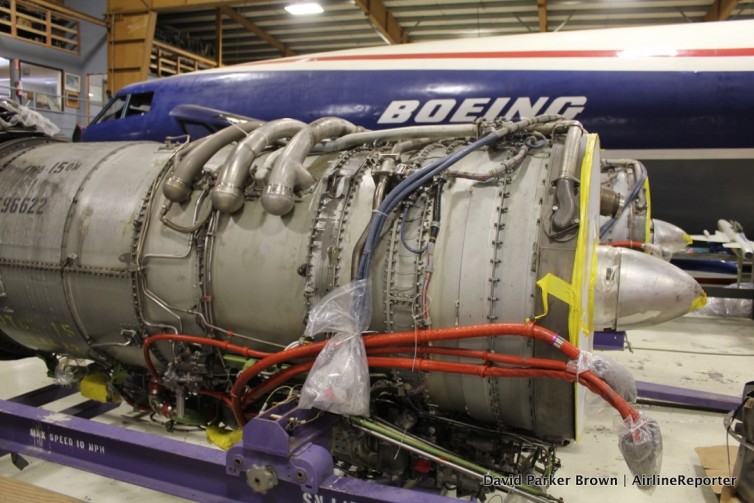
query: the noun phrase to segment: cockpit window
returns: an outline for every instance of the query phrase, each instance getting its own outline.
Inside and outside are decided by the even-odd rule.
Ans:
[[[126,117],[142,115],[146,113],[150,110],[154,92],[145,92],[143,93],[136,93],[128,95],[119,95],[115,97],[99,116],[95,123],[101,123]]]
[[[100,115],[99,120],[95,121],[98,123],[101,123],[121,118],[122,112],[125,105],[127,96],[116,96],[110,103],[107,107]]]
[[[126,111],[125,116],[142,115],[149,112],[154,92],[147,92],[145,93],[136,93],[131,95],[128,104]]]

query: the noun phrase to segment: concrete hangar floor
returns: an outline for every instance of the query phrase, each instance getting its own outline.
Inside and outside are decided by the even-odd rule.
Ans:
[[[712,318],[690,315],[649,329],[630,331],[628,335],[633,351],[609,351],[611,356],[628,367],[638,380],[740,397],[745,382],[754,379],[754,320],[739,318]],[[613,500],[625,503],[684,501],[690,503],[713,503],[719,500],[709,487],[682,487],[661,485],[648,492],[632,486],[630,474],[618,450],[614,422],[617,416],[612,409],[604,408],[590,415],[585,432],[578,443],[559,449],[562,468],[556,473],[566,483],[551,488],[551,493],[569,502],[588,503]],[[20,472],[7,455],[0,458],[0,501],[19,501],[7,495],[8,479],[24,482],[87,502],[177,502],[183,499],[28,457],[30,465]],[[640,405],[639,408],[658,421],[663,433],[663,476],[704,477],[704,469],[694,448],[725,445],[724,413],[704,412],[653,405]],[[42,360],[31,358],[14,362],[0,362],[0,398],[7,399],[49,384]],[[167,434],[162,426],[151,422],[143,413],[133,412],[126,403],[94,420],[147,432]],[[199,444],[207,443],[202,432],[173,432],[173,438]],[[50,410],[59,411],[81,400],[76,394],[47,405]],[[488,503],[504,503],[504,495],[488,498]],[[581,485],[574,483],[579,476],[593,480]],[[601,484],[596,478],[608,481],[608,485]],[[624,488],[624,474],[629,478]],[[618,485],[611,484],[614,477]]]

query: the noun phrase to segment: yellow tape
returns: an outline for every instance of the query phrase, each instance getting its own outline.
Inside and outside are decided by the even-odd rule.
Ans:
[[[580,224],[576,247],[574,265],[571,281],[571,288],[574,293],[574,301],[569,314],[569,329],[570,341],[579,348],[591,349],[587,338],[592,331],[594,305],[593,298],[593,292],[596,281],[596,255],[599,233],[596,227],[599,223],[590,221],[590,204],[592,176],[594,169],[594,155],[597,144],[597,135],[587,135],[587,142],[584,157],[582,161],[580,175]],[[583,423],[586,393],[578,384],[574,383],[574,413],[575,436],[578,441],[584,428]],[[586,305],[584,305],[584,280],[588,279]],[[588,270],[589,278],[584,278]],[[583,319],[586,313],[587,319]]]
[[[645,236],[644,243],[650,243],[651,239],[651,202],[649,182],[649,178],[647,177],[644,182],[643,187],[644,185],[645,196],[647,209],[645,219]]]
[[[209,443],[216,445],[222,449],[227,451],[235,444],[241,440],[243,435],[243,429],[239,428],[235,430],[227,430],[213,425],[211,425],[206,428],[206,436]]]
[[[580,339],[582,332],[588,335],[591,331],[591,318],[584,321],[583,317],[585,308],[587,313],[593,310],[591,292],[588,296],[587,305],[584,306],[582,287],[583,279],[586,269],[587,261],[591,261],[595,256],[589,252],[590,247],[595,248],[596,242],[589,243],[589,211],[591,179],[594,161],[594,154],[597,144],[597,135],[591,134],[587,136],[585,154],[581,165],[580,182],[580,227],[577,242],[574,266],[572,273],[571,284],[576,294],[575,303],[571,310],[569,317],[569,333],[571,342],[580,348]],[[592,290],[592,283],[588,289]]]
[[[706,293],[703,292],[700,296],[693,300],[690,307],[689,312],[694,311],[700,309],[707,304],[707,297]]]
[[[539,286],[542,292],[542,300],[544,309],[543,313],[534,318],[538,319],[547,315],[549,311],[549,296],[551,295],[564,302],[572,308],[576,305],[576,293],[571,284],[551,273],[549,273],[537,281],[536,285]]]
[[[592,247],[592,253],[590,259],[590,275],[589,280],[587,308],[588,309],[587,316],[587,330],[590,334],[593,330],[594,310],[594,294],[597,277],[597,244],[595,243]],[[589,346],[588,350],[592,350]]]
[[[682,238],[688,247],[689,246],[693,243],[693,238],[692,240],[691,236],[686,233],[683,233]]]
[[[79,382],[80,393],[85,397],[89,399],[104,403],[113,401],[109,395],[106,376],[99,374],[88,374]]]
[[[593,167],[594,153],[597,143],[597,135],[588,135],[585,153],[581,167],[579,216],[580,224],[571,279],[570,283],[550,273],[540,279],[537,283],[541,290],[544,310],[542,314],[535,316],[535,320],[544,317],[549,311],[549,296],[551,295],[569,305],[569,340],[578,347],[581,333],[588,334],[592,331],[593,297],[593,287],[596,280],[596,241],[589,243],[589,209],[591,178]],[[587,260],[590,266],[587,305],[583,306],[583,277],[586,271]],[[583,319],[585,313],[588,319]]]

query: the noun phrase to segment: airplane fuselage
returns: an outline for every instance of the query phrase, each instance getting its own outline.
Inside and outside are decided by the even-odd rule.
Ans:
[[[731,22],[522,35],[413,44],[325,53],[231,66],[130,85],[119,91],[113,102],[121,101],[122,111],[103,121],[113,106],[103,111],[84,132],[84,141],[153,140],[190,133],[193,139],[210,131],[181,123],[170,113],[179,105],[193,104],[265,120],[288,117],[308,122],[324,116],[338,116],[370,129],[429,124],[458,123],[506,117],[512,119],[544,113],[557,113],[582,122],[588,130],[599,132],[607,157],[629,157],[644,160],[651,169],[653,185],[664,195],[661,216],[692,229],[701,224],[688,224],[688,211],[677,209],[700,189],[709,190],[713,180],[724,194],[740,187],[742,177],[751,181],[754,153],[754,21]],[[726,208],[708,217],[716,222],[718,215],[733,215],[748,228],[754,226],[754,202],[733,213]],[[147,107],[128,107],[130,101],[150,103]],[[704,211],[714,211],[712,203]]]

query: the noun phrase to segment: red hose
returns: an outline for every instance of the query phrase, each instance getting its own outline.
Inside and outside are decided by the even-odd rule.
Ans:
[[[403,345],[422,345],[420,353],[441,354],[479,359],[484,361],[523,366],[528,368],[509,368],[436,361],[422,358],[382,358],[372,356],[368,358],[370,365],[433,371],[441,371],[489,377],[546,377],[574,382],[577,376],[565,370],[565,363],[552,360],[533,358],[524,358],[487,352],[461,349],[423,346],[430,342],[502,335],[527,337],[544,342],[557,348],[570,360],[577,360],[580,350],[554,332],[531,323],[498,323],[372,335],[363,337],[369,355],[412,351],[412,346],[399,347]],[[315,358],[327,341],[305,345],[271,354],[232,344],[228,342],[194,336],[169,334],[157,334],[145,340],[143,350],[148,369],[154,377],[159,378],[149,355],[151,345],[162,340],[167,340],[208,345],[260,360],[239,375],[231,391],[231,407],[239,424],[246,424],[242,399],[244,389],[250,380],[269,367],[287,361],[303,358]],[[630,415],[637,419],[638,413],[606,383],[590,372],[581,372],[578,380],[613,405],[624,418]],[[255,389],[250,390],[249,398],[253,401],[296,375],[311,369],[313,360],[296,365],[274,376]]]
[[[228,341],[221,341],[195,336],[172,334],[157,334],[149,337],[144,341],[143,348],[143,352],[146,365],[151,375],[160,382],[160,377],[153,365],[149,351],[150,347],[155,343],[159,341],[166,340],[205,345],[216,347],[227,351],[236,353],[248,358],[248,357],[260,359],[268,356],[271,354],[232,344]]]
[[[547,378],[575,382],[577,375],[566,370],[566,362],[533,358],[529,359],[480,351],[446,348],[423,347],[417,352],[422,353],[453,354],[456,356],[489,360],[512,360],[541,362],[544,367],[534,368],[508,368],[466,363],[448,362],[419,358],[405,358],[368,356],[367,360],[370,367],[400,368],[430,372],[434,371],[485,377],[530,378]],[[638,412],[598,376],[586,371],[578,374],[579,382],[600,396],[613,406],[625,420],[629,415],[638,420]],[[311,369],[314,360],[295,365],[277,374],[261,385],[249,391],[246,397],[252,402],[296,376]],[[379,348],[369,351],[370,355],[376,353],[385,353],[397,349],[402,352],[405,348]]]
[[[492,362],[510,365],[514,365],[525,368],[535,368],[553,370],[566,370],[566,363],[551,359],[522,357],[513,355],[497,353],[486,351],[457,348],[433,346],[422,346],[415,348],[412,346],[404,346],[402,347],[384,347],[372,348],[367,351],[370,356],[386,354],[409,353],[413,353],[416,348],[416,354],[436,354],[478,359],[487,362]]]
[[[532,323],[498,323],[434,329],[410,331],[364,336],[364,344],[367,349],[376,347],[414,343],[421,344],[438,341],[502,335],[521,336],[542,341],[557,348],[569,359],[573,360],[578,358],[580,350],[554,332]],[[269,367],[287,361],[299,358],[313,357],[317,355],[327,341],[323,341],[282,351],[268,356],[260,360],[240,374],[231,390],[231,398],[233,402],[233,413],[240,425],[245,423],[241,399],[245,387],[250,380]]]
[[[199,390],[198,392],[199,394],[211,397],[221,401],[229,408],[233,405],[229,397],[224,393],[219,391],[205,390]]]
[[[601,245],[605,245],[609,246],[634,249],[641,251],[645,250],[645,243],[634,241],[616,241],[612,242],[600,243]]]
[[[476,375],[480,377],[517,377],[558,379],[573,382],[577,381],[577,375],[564,370],[522,369],[507,368],[473,364],[439,361],[422,358],[400,358],[368,357],[370,366],[414,369],[427,372],[435,371],[456,373],[470,375]],[[591,372],[583,372],[578,375],[579,380],[584,380],[590,383],[589,388],[594,390],[616,408],[623,419],[631,415],[634,419],[638,419],[638,412],[603,381]]]
[[[367,351],[369,356],[388,354],[391,355],[399,353],[412,353],[416,349],[416,354],[437,354],[478,359],[487,362],[492,362],[531,368],[566,371],[566,363],[554,360],[538,358],[527,358],[511,355],[474,350],[433,346],[421,346],[416,348],[412,346],[394,347],[395,346],[371,348]],[[307,371],[312,367],[314,359],[304,363],[293,366],[275,375],[255,388],[248,390],[244,395],[243,406],[247,406],[297,375]]]
[[[314,359],[294,365],[276,374],[258,386],[248,391],[243,398],[243,407],[252,403],[262,396],[282,385],[299,374],[309,371],[313,365],[315,360]]]

